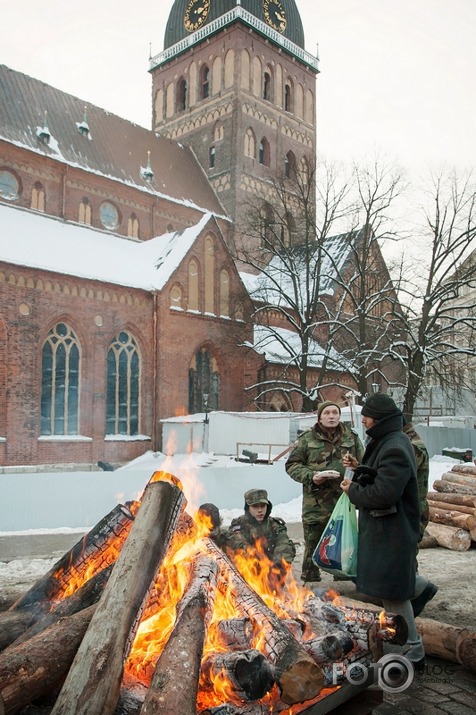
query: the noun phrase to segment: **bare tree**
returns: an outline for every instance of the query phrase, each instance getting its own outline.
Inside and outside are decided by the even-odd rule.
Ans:
[[[462,177],[452,170],[441,171],[431,177],[431,184],[427,191],[429,206],[423,209],[423,222],[418,237],[418,244],[413,250],[413,259],[410,263],[411,276],[400,289],[406,304],[400,335],[392,342],[392,353],[405,367],[406,377],[403,404],[404,413],[412,418],[416,401],[428,376],[445,390],[458,390],[468,384],[467,363],[476,356],[475,338],[476,316],[476,264],[474,248],[474,239],[476,235],[476,185],[471,171]]]
[[[380,227],[402,184],[401,175],[376,162],[370,170],[354,167],[349,174],[335,165],[318,164],[318,170],[273,182],[271,203],[257,196],[249,207],[247,225],[240,227],[245,239],[238,258],[255,274],[244,278],[255,304],[256,350],[272,344],[276,357],[280,350],[283,369],[278,381],[275,370],[271,380],[265,374],[255,387],[259,399],[266,401],[266,396],[278,389],[283,393],[299,394],[303,411],[312,410],[324,387],[341,384],[348,389],[348,380],[340,383],[340,376],[352,376],[361,392],[365,393],[372,370],[381,360],[380,348],[387,344],[380,335],[383,323],[386,331],[395,311],[396,293],[384,264],[373,226]]]

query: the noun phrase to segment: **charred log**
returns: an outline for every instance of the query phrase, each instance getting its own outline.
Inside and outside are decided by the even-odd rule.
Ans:
[[[53,601],[66,595],[64,590],[71,586],[73,574],[78,588],[90,577],[91,565],[94,564],[93,573],[103,569],[115,561],[129,533],[134,518],[130,511],[123,505],[118,505],[64,555],[50,570],[34,583],[32,587],[21,597],[16,602],[11,608],[17,610],[34,610],[38,608],[38,604],[43,604],[48,601]]]
[[[218,640],[228,651],[237,650],[246,650],[250,648],[253,640],[254,630],[250,618],[246,617],[227,619],[215,622],[210,625],[209,632],[211,637],[214,641]]]
[[[34,620],[33,614],[26,612],[8,611],[0,614],[0,652],[15,641],[26,632]]]
[[[207,626],[212,614],[219,567],[213,559],[201,556],[196,558],[193,563],[193,569],[182,599],[178,602],[176,623],[162,653],[159,657],[140,715],[168,715],[172,712],[182,715],[195,715],[200,669]]]
[[[34,636],[24,643],[10,646],[0,654],[0,690],[4,703],[5,715],[17,712],[21,708],[45,693],[62,679],[68,671],[92,617],[96,606],[90,607],[59,621],[41,633]]]
[[[224,679],[233,690],[233,694],[237,699],[237,705],[242,701],[254,701],[263,697],[270,691],[274,684],[273,668],[262,653],[253,649],[245,652],[223,652],[210,654],[202,663],[202,684],[205,689],[212,690],[214,681]]]
[[[87,715],[91,713],[113,714],[119,697],[124,661],[131,644],[141,607],[152,579],[168,548],[170,539],[185,501],[183,493],[177,485],[177,479],[165,473],[156,473],[145,489],[138,513],[98,605],[97,609],[67,676],[66,680],[53,710],[54,715]]]

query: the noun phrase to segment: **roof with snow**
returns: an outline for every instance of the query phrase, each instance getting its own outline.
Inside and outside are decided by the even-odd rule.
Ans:
[[[292,365],[301,354],[302,346],[300,338],[298,334],[287,329],[283,328],[260,325],[254,325],[253,348],[256,352],[264,354],[269,363],[277,364]],[[308,349],[308,367],[320,368],[324,360],[327,356],[327,369],[340,371],[351,369],[349,363],[334,349],[323,348],[317,341],[310,339]]]
[[[327,295],[333,295],[336,277],[350,260],[353,254],[352,246],[355,246],[355,236],[360,233],[360,229],[353,232],[340,234],[326,239],[320,249],[316,246],[315,250],[311,251],[309,246],[297,246],[280,255],[274,255],[264,271],[256,275],[244,272],[240,275],[252,299],[257,301],[274,305],[286,305],[286,295],[294,297],[296,288],[293,280],[295,275],[304,275],[309,271],[308,266],[316,265],[321,262],[319,277],[315,279],[318,283],[320,296]]]
[[[41,269],[62,274],[150,291],[162,289],[203,230],[212,222],[214,231],[219,233],[219,228],[211,214],[205,214],[196,225],[183,230],[165,234],[147,241],[140,241],[121,237],[89,227],[65,222],[63,220],[0,203],[0,260],[14,265]]]
[[[146,192],[223,216],[226,212],[211,186],[205,173],[191,149],[108,112],[90,103],[59,90],[37,79],[0,65],[0,140],[4,140],[50,158],[112,179]],[[39,135],[45,128],[50,137],[46,144]],[[146,177],[148,167],[149,151],[152,176]]]

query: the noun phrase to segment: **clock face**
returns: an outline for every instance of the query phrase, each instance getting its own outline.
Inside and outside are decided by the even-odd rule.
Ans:
[[[210,6],[210,0],[190,0],[184,15],[184,24],[187,31],[192,32],[200,28],[204,23],[208,15]]]
[[[286,28],[286,14],[282,2],[279,0],[263,0],[263,14],[266,22],[273,28],[279,32],[284,32]]]

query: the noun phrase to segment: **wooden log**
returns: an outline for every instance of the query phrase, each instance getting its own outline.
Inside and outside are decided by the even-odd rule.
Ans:
[[[71,616],[60,620],[41,633],[34,636],[26,642],[18,645],[11,645],[0,654],[0,689],[4,703],[5,715],[15,713],[38,697],[46,693],[65,676],[68,671],[92,617],[96,606],[93,605]]]
[[[349,653],[354,644],[350,636],[347,634],[347,642],[344,646],[344,641],[336,635],[328,634],[329,635],[313,638],[302,642],[304,648],[313,658],[318,663],[322,663],[328,661],[340,661],[344,654],[344,648],[346,647]]]
[[[471,531],[476,525],[476,517],[471,515],[444,508],[436,508],[429,505],[429,515],[430,521],[441,524],[445,524],[449,526],[453,526]]]
[[[126,684],[123,683],[121,688],[119,700],[114,712],[114,715],[140,715],[140,711],[145,699],[147,688],[142,683]]]
[[[467,506],[459,504],[449,501],[445,501],[445,502],[428,498],[427,500],[429,506],[435,509],[442,510],[454,511],[458,514],[465,514],[470,516],[475,517],[476,511],[474,506]],[[446,496],[452,496],[450,495],[443,495]]]
[[[456,494],[458,493],[451,494],[447,494],[436,491],[428,492],[427,498],[428,500],[442,502],[454,504],[476,509],[476,498],[470,495]]]
[[[34,583],[30,589],[18,599],[12,607],[12,610],[34,610],[48,602],[69,595],[82,585],[94,573],[114,563],[129,533],[134,518],[130,511],[123,505],[118,505],[75,544],[50,570]]]
[[[468,475],[460,474],[453,472],[446,472],[441,475],[441,481],[445,481],[454,484],[465,486],[470,488],[476,490],[476,477]]]
[[[452,466],[451,471],[457,473],[469,476],[476,478],[476,464],[456,464]]]
[[[463,552],[468,550],[471,545],[471,537],[469,531],[457,527],[429,522],[426,527],[426,531],[437,540],[438,545],[451,550]]]
[[[2,651],[11,644],[24,633],[30,626],[34,619],[33,614],[26,612],[7,611],[0,614],[0,651]]]
[[[0,613],[10,609],[18,599],[24,595],[25,591],[25,586],[12,586],[3,588],[0,594]]]
[[[247,650],[251,648],[254,634],[254,629],[250,618],[246,617],[237,617],[213,622],[209,628],[209,636],[214,642],[218,641],[228,650]]]
[[[195,715],[200,671],[206,632],[213,610],[218,574],[218,565],[214,559],[204,556],[198,556],[194,559],[190,576],[183,595],[177,606],[177,615],[173,631],[157,661],[152,679],[141,710],[141,715],[169,715],[174,712],[183,715]]]
[[[433,484],[434,489],[439,492],[448,493],[453,493],[463,495],[472,496],[476,496],[476,488],[465,486],[463,485],[440,480],[435,480]]]
[[[425,650],[428,655],[438,657],[451,662],[457,662],[469,669],[472,672],[476,672],[476,632],[463,627],[456,626],[431,619],[417,617],[415,621],[418,631],[422,637]]]
[[[53,715],[90,715],[94,713],[108,715],[114,712],[119,696],[124,663],[139,620],[140,611],[152,579],[165,555],[180,513],[184,506],[185,498],[176,478],[166,473],[154,473],[158,480],[149,482],[144,492],[140,506],[126,542],[121,551],[93,618],[67,676],[53,710]]]
[[[108,579],[112,571],[113,565],[112,564],[96,574],[79,589],[69,597],[56,603],[49,612],[31,625],[20,637],[15,640],[15,645],[25,642],[34,635],[38,634],[60,619],[73,614],[97,602],[101,596]],[[12,613],[22,613],[26,614],[30,612],[15,611]]]
[[[275,677],[283,702],[290,705],[312,699],[319,693],[323,686],[324,678],[321,669],[289,631],[279,618],[249,586],[229,559],[208,537],[205,542],[209,551],[214,554],[220,566],[220,570],[235,605],[257,624],[263,641],[263,652],[275,666]]]
[[[209,654],[202,663],[201,682],[205,689],[213,690],[216,682],[221,682],[227,689],[227,695],[230,700],[236,699],[236,704],[240,704],[244,701],[253,701],[261,699],[272,689],[274,682],[273,668],[262,653],[255,649],[241,652],[222,652]]]

